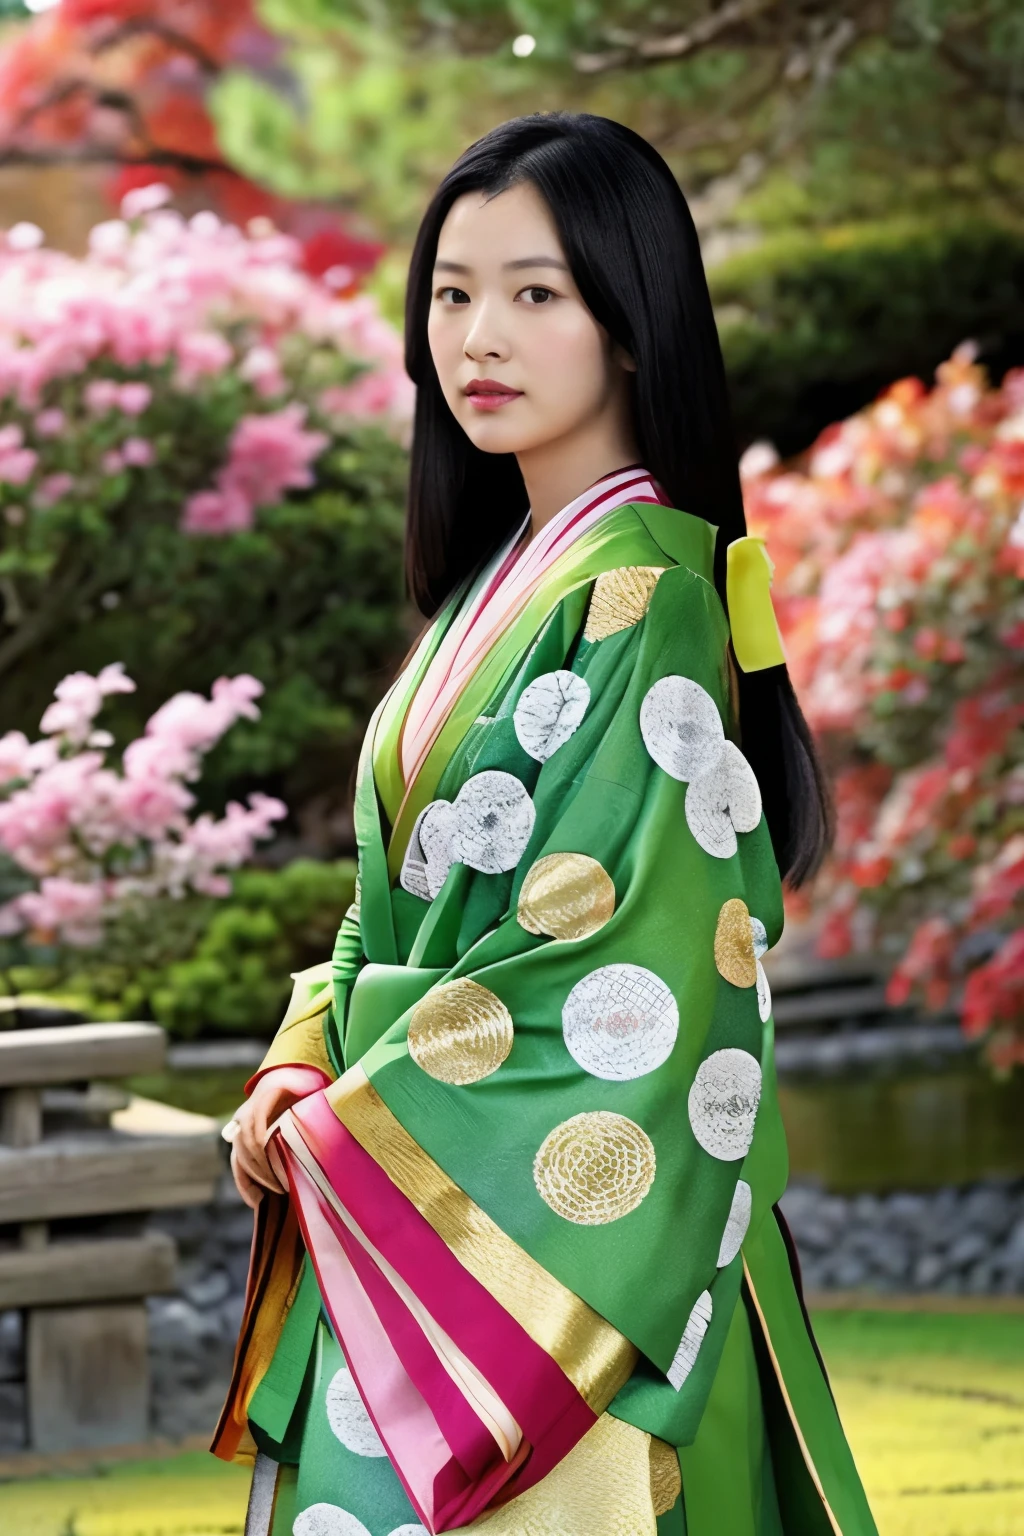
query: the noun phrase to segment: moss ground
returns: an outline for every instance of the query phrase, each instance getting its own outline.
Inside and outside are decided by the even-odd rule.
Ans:
[[[1024,1536],[1024,1315],[906,1313],[857,1311],[818,1313],[815,1322],[843,1417],[883,1536]],[[0,1528],[6,1536],[242,1536],[247,1474],[194,1450],[160,1459],[98,1466],[70,1475],[13,1479],[0,1487]]]

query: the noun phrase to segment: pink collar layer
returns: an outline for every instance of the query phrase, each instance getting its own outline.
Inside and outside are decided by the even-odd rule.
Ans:
[[[461,692],[496,639],[525,606],[556,559],[604,515],[629,502],[667,503],[666,495],[643,466],[631,465],[601,477],[555,515],[528,545],[522,546],[530,521],[529,514],[508,542],[502,546],[479,577],[435,652],[409,706],[400,739],[401,769],[406,786],[411,785]]]

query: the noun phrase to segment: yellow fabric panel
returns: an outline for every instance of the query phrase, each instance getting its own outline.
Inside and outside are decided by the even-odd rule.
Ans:
[[[461,1529],[463,1536],[549,1536],[656,1536],[657,1525],[652,1495],[650,1451],[651,1437],[647,1433],[605,1414],[542,1481],[487,1516]]]

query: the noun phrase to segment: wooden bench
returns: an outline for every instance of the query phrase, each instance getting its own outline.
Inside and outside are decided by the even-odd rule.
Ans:
[[[25,1311],[28,1443],[35,1452],[54,1452],[136,1442],[147,1438],[149,1393],[145,1296],[173,1289],[176,1254],[174,1242],[164,1234],[110,1235],[87,1229],[112,1216],[208,1202],[224,1167],[216,1121],[124,1093],[108,1081],[162,1070],[166,1057],[166,1036],[158,1025],[143,1023],[97,1023],[0,1032],[0,1225],[9,1237],[0,1250],[0,1308]],[[74,1235],[59,1225],[74,1218]]]

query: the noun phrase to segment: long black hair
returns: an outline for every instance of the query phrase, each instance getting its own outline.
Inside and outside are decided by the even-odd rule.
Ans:
[[[558,112],[525,116],[500,125],[467,149],[441,182],[422,219],[411,262],[406,305],[406,368],[417,387],[406,533],[406,576],[413,599],[427,616],[521,524],[529,506],[525,486],[514,454],[488,454],[474,447],[445,401],[430,353],[427,326],[439,232],[453,202],[470,191],[492,196],[525,181],[535,186],[548,205],[576,286],[594,318],[636,361],[630,377],[635,434],[642,461],[678,507],[718,527],[714,581],[725,606],[725,550],[746,528],[726,379],[696,231],[685,198],[665,161],[643,138],[621,124],[595,115]],[[737,673],[743,751],[757,776],[777,863],[790,884],[798,885],[818,867],[831,839],[832,814],[826,779],[784,665],[751,674]]]

